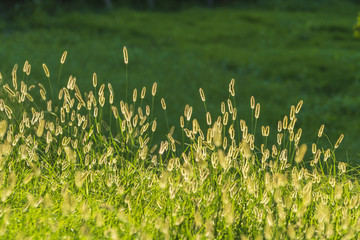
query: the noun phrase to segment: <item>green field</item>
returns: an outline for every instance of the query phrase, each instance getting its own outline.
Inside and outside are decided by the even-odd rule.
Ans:
[[[360,160],[359,142],[360,64],[359,39],[352,37],[358,9],[354,4],[343,2],[309,10],[284,11],[280,9],[244,7],[207,9],[194,8],[173,12],[151,12],[122,9],[105,12],[59,12],[51,16],[39,12],[33,16],[0,22],[0,69],[3,87],[7,83],[14,92],[20,91],[20,82],[35,86],[31,93],[35,102],[25,97],[24,102],[1,87],[0,96],[13,112],[11,120],[1,105],[0,126],[0,236],[21,239],[88,239],[110,238],[114,239],[185,238],[277,238],[353,238],[360,235],[359,184],[353,176]],[[59,86],[66,87],[70,75],[74,76],[83,98],[87,101],[85,93],[93,90],[100,114],[93,116],[94,107],[75,111],[88,119],[88,125],[80,130],[81,121],[66,113],[64,122],[59,122],[61,105],[65,109],[65,96],[58,101]],[[283,143],[277,143],[278,121],[291,116],[290,108],[301,100],[303,104],[294,129],[282,129]],[[151,114],[142,122],[134,114],[126,120],[130,107],[119,104],[120,100],[131,102],[134,87],[139,94],[134,108],[142,107],[145,116],[146,105],[151,106]],[[232,121],[229,107],[229,124],[220,121],[223,129],[217,135],[216,118],[222,116],[221,102],[227,103],[228,97],[238,116]],[[192,117],[185,125],[196,137],[187,137],[178,121],[184,114],[185,103],[193,107]],[[112,84],[115,105],[121,115],[116,120],[110,108],[107,82]],[[54,110],[46,110],[46,102],[40,98],[38,82],[46,88],[47,101],[52,99]],[[256,119],[250,105],[251,95],[261,107],[260,118]],[[26,128],[26,122],[43,109],[47,125],[39,118]],[[295,144],[288,136],[299,132],[300,127],[302,131],[301,141]],[[105,83],[105,105],[101,108],[99,88]],[[242,118],[248,127],[247,143],[243,142],[244,130],[240,125]],[[18,64],[16,90],[12,81],[13,65]],[[31,73],[28,77],[22,70],[26,59],[31,65]],[[228,91],[231,78],[235,79],[235,97]],[[269,138],[261,135],[261,126],[270,126]],[[123,46],[128,48],[129,63],[124,65]],[[193,119],[197,120],[205,137],[195,130]],[[212,121],[210,130],[206,118],[206,111],[211,112]],[[64,134],[56,134],[51,125],[62,127]],[[203,105],[198,88],[204,89],[206,100]],[[145,100],[139,99],[143,85],[147,90]],[[323,136],[318,138],[318,130],[323,123],[325,127]],[[268,148],[267,166],[261,165],[262,158],[266,153]],[[68,52],[65,64],[59,64],[64,51]],[[97,74],[98,84],[94,91],[93,72]],[[150,90],[157,82],[157,94],[153,97]],[[150,129],[155,119],[158,126],[154,134]],[[345,136],[339,147],[335,144],[341,134]],[[160,98],[166,101],[166,113],[161,107]],[[44,72],[43,62],[49,68],[50,78]],[[71,98],[75,99],[75,90],[68,86]],[[176,131],[168,137],[169,128],[174,125]],[[207,131],[212,131],[214,135],[207,139]],[[314,142],[318,151],[310,152]],[[232,128],[235,135],[231,149]],[[227,137],[228,144],[218,143]],[[109,132],[102,120],[111,126]],[[150,127],[141,131],[147,122]],[[30,118],[22,116],[25,110]],[[307,153],[301,146],[307,144]],[[148,136],[150,142],[142,144]],[[74,128],[80,121],[79,129]]]
[[[197,89],[202,87],[206,93],[208,108],[215,116],[220,110],[220,102],[226,100],[227,94],[223,90],[233,77],[236,81],[238,111],[243,119],[249,119],[249,99],[253,94],[262,107],[261,122],[275,128],[276,122],[284,116],[291,105],[296,104],[300,99],[304,99],[304,109],[298,123],[304,130],[304,141],[310,144],[316,140],[316,132],[322,123],[326,125],[326,132],[332,141],[336,140],[340,133],[345,134],[341,157],[354,161],[359,160],[357,145],[359,127],[358,120],[360,99],[358,95],[360,80],[360,54],[358,50],[359,41],[353,37],[353,28],[358,10],[354,5],[344,3],[311,11],[288,11],[244,8],[234,9],[191,9],[178,12],[138,12],[130,10],[116,10],[109,13],[62,13],[51,17],[41,14],[25,19],[2,23],[1,28],[0,71],[8,82],[14,63],[21,65],[27,59],[32,65],[32,77],[41,81],[45,78],[40,65],[45,61],[52,72],[58,73],[58,60],[64,50],[69,52],[68,60],[63,69],[62,81],[66,83],[70,74],[77,77],[78,84],[88,92],[93,71],[97,73],[100,81],[111,82],[118,93],[115,100],[125,99],[125,69],[122,65],[122,48],[125,44],[129,50],[129,89],[145,87],[150,87],[155,80],[159,86],[159,96],[164,97],[167,103],[170,125],[176,125],[185,105],[190,103],[200,121],[205,122],[205,115]],[[160,105],[160,99],[156,99],[156,104]]]

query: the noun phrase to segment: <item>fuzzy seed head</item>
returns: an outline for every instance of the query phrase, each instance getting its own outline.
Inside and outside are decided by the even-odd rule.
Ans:
[[[146,94],[146,87],[143,87],[141,93],[141,99],[144,99]]]
[[[250,103],[250,105],[251,109],[255,109],[255,100],[254,96],[251,96]]]
[[[206,100],[204,92],[202,88],[199,88],[199,90],[200,96],[202,101],[205,102]]]
[[[166,104],[164,98],[161,98],[161,105],[164,111],[165,109],[166,111]]]
[[[295,162],[300,163],[303,159],[305,155],[307,150],[307,146],[306,144],[302,144],[299,149],[296,153],[295,158]]]
[[[286,116],[284,116],[283,121],[283,129],[287,129],[288,125],[288,117]]]
[[[126,46],[124,46],[123,49],[124,63],[127,64],[128,64],[128,52]]]
[[[155,119],[152,124],[152,132],[155,132],[157,125],[157,123]]]
[[[310,225],[307,229],[305,235],[306,239],[312,239],[315,232],[315,227],[314,225]]]
[[[6,133],[8,124],[7,121],[8,120],[3,119],[5,120],[1,120],[0,123],[0,139],[1,141],[4,137]]]
[[[45,63],[43,63],[42,66],[45,74],[48,79],[50,76],[49,70],[48,69]]]
[[[16,95],[14,91],[10,88],[8,84],[4,84],[6,85],[3,85],[3,87],[6,92],[13,97],[17,96]]]
[[[292,121],[295,117],[295,106],[292,105],[291,107],[290,114],[290,120]]]
[[[231,79],[231,81],[229,85],[229,92],[233,98],[235,95],[235,90],[234,86],[235,82],[235,79]]]
[[[261,126],[262,136],[266,137],[269,136],[269,126],[264,127],[266,126],[262,126],[262,128]]]
[[[338,139],[334,146],[335,149],[337,149],[342,141],[344,137],[344,134],[341,134]]]
[[[318,137],[320,138],[322,136],[324,129],[324,125],[323,123],[320,127],[319,131],[318,132]]]
[[[31,71],[31,66],[32,65],[28,64],[26,70],[26,75],[29,76]],[[0,82],[1,84],[1,79]]]
[[[156,94],[157,88],[157,84],[158,83],[154,82],[152,88],[152,96],[154,97]]]
[[[28,65],[28,61],[26,60],[23,67],[23,72],[25,73]]]
[[[221,113],[224,114],[225,114],[226,108],[226,106],[224,102],[221,102]]]
[[[14,89],[17,90],[17,70],[18,66],[19,65],[15,64],[12,72],[12,81]]]
[[[206,120],[208,125],[210,126],[212,122],[210,112],[207,112],[206,115]]]
[[[181,128],[184,128],[184,117],[182,116],[180,116],[180,124]]]
[[[324,222],[324,223],[328,223],[330,220],[330,210],[328,206],[324,204],[321,203],[318,207],[315,214],[315,219],[317,219],[319,223]]]
[[[226,126],[228,122],[228,116],[229,116],[228,112],[225,112],[223,119],[223,125]]]
[[[264,228],[264,236],[266,240],[267,240],[273,239],[273,235],[274,233],[273,234],[273,229],[274,228],[270,227],[267,223]]]
[[[296,233],[293,225],[291,224],[289,224],[287,228],[287,234],[290,239],[295,239],[296,237]]]
[[[233,111],[233,107],[232,103],[230,99],[227,100],[227,102],[229,111],[232,115]]]
[[[220,147],[222,143],[221,132],[220,127],[219,129],[218,124],[214,124],[213,131],[213,140],[214,144],[216,147]]]
[[[42,120],[39,120],[39,123],[36,133],[37,136],[40,137],[43,135],[45,124],[46,121],[44,119],[40,119]]]
[[[334,227],[332,223],[328,223],[326,226],[326,231],[325,229],[326,237],[327,239],[331,239],[333,237],[334,233]]]
[[[137,98],[137,91],[136,87],[133,91],[133,102],[136,102]]]
[[[95,73],[93,73],[93,87],[96,88],[97,84],[97,74]]]
[[[285,175],[280,173],[276,173],[275,175],[274,173],[273,180],[274,185],[277,189],[277,187],[282,187],[286,185],[287,183],[287,179]]]
[[[260,104],[258,103],[256,104],[255,113],[255,118],[258,119],[260,114]]]
[[[67,51],[64,51],[61,58],[60,63],[63,64],[64,64],[67,56]]]
[[[315,154],[317,151],[317,147],[316,143],[313,143],[312,146],[312,154]]]
[[[343,187],[341,183],[336,183],[334,192],[334,196],[335,200],[340,200],[342,197],[343,191]]]
[[[5,112],[8,118],[8,119],[12,119],[12,112],[11,108],[5,105]]]
[[[298,111],[300,111],[303,104],[303,100],[300,100],[297,105],[295,111],[296,114],[300,112]]]

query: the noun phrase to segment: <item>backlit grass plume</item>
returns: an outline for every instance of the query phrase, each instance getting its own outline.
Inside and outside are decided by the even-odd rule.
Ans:
[[[276,126],[259,126],[260,106],[252,96],[250,102],[251,120],[241,119],[236,108],[235,79],[230,80],[229,97],[222,102],[219,116],[207,111],[205,93],[201,87],[199,101],[203,102],[205,112],[202,121],[192,117],[193,106],[186,105],[180,120],[181,140],[177,139],[176,128],[167,122],[165,97],[156,102],[165,113],[167,134],[159,143],[152,140],[159,126],[153,113],[157,84],[153,84],[150,97],[146,99],[146,87],[142,88],[139,101],[137,88],[133,92],[131,101],[122,100],[113,89],[112,85],[98,82],[96,72],[88,82],[94,87],[88,92],[82,92],[74,76],[69,76],[66,85],[56,87],[58,92],[48,96],[46,84],[30,78],[30,62],[24,64],[24,75],[18,74],[17,64],[13,71],[11,80],[4,78],[0,94],[0,237],[9,239],[22,238],[48,239],[61,237],[68,238],[97,239],[101,238],[122,239],[142,238],[147,239],[309,239],[353,239],[360,236],[360,204],[359,183],[348,173],[350,167],[343,162],[336,160],[335,153],[345,135],[341,135],[334,145],[327,148],[316,143],[301,143],[302,130],[296,126],[298,114],[303,104],[302,100],[290,108],[289,115],[284,116]],[[323,124],[315,136],[319,138],[327,137]],[[49,68],[43,63],[44,74],[51,85]],[[128,64],[127,50],[124,46],[124,63]],[[61,68],[65,62],[66,51],[60,59]],[[104,118],[104,111],[110,111],[110,118]]]

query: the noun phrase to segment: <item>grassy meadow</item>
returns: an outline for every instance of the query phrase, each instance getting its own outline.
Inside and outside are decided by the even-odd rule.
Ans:
[[[264,8],[208,9],[194,8],[176,12],[148,12],[125,9],[108,12],[60,12],[50,16],[40,12],[30,17],[1,22],[0,74],[0,237],[11,239],[290,239],[352,239],[360,237],[360,190],[357,167],[360,156],[358,150],[360,65],[359,40],[352,37],[358,9],[349,2],[310,10],[292,11]]]

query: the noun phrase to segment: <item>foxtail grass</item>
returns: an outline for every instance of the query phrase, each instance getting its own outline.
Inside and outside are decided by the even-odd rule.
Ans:
[[[302,100],[290,108],[289,115],[283,116],[276,126],[262,126],[258,135],[257,125],[260,114],[260,103],[256,103],[254,97],[250,98],[251,119],[247,121],[237,114],[235,87],[235,80],[231,80],[229,86],[229,98],[221,103],[221,116],[216,116],[206,108],[204,91],[200,89],[200,101],[204,104],[206,124],[202,125],[192,115],[193,108],[187,104],[179,121],[182,141],[178,141],[173,127],[169,128],[166,112],[168,107],[162,97],[158,106],[164,109],[168,133],[160,142],[153,142],[154,135],[159,127],[153,110],[158,83],[152,85],[151,96],[146,97],[146,87],[142,88],[138,105],[137,89],[133,91],[132,101],[122,100],[118,103],[111,84],[98,84],[96,73],[92,79],[93,89],[89,92],[82,92],[74,77],[70,77],[66,86],[59,87],[58,98],[48,97],[46,87],[30,78],[30,63],[26,62],[23,70],[26,77],[19,85],[16,66],[12,73],[12,79],[3,79],[0,97],[0,237],[6,239],[25,238],[48,239],[60,237],[90,239],[108,238],[115,239],[143,238],[148,239],[223,239],[354,239],[360,236],[360,190],[358,179],[349,175],[355,168],[337,159],[335,155],[345,135],[340,135],[334,146],[329,139],[323,124],[313,136],[319,138],[326,138],[329,142],[328,146],[301,142],[302,131],[308,130],[296,127],[297,118],[303,104]],[[44,73],[50,82],[50,72],[43,63]],[[107,106],[110,110],[110,118],[102,116]],[[124,64],[128,64],[127,51],[124,47]],[[66,53],[60,60],[60,69],[65,61]]]

